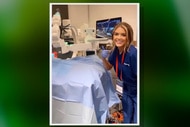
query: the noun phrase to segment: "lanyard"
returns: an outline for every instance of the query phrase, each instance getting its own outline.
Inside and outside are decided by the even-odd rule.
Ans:
[[[116,55],[116,75],[118,78],[118,55]],[[124,56],[125,52],[124,51],[122,55],[122,60],[121,62],[123,65],[124,61]],[[122,81],[122,70],[121,68],[120,78]]]

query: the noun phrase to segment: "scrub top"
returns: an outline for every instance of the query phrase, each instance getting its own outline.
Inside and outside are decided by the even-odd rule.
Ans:
[[[136,96],[137,92],[136,93],[137,89],[137,50],[132,44],[129,48],[129,49],[124,55],[124,61],[122,64],[122,57],[123,53],[121,54],[119,54],[119,51],[117,47],[113,50],[108,59],[109,62],[113,65],[115,70],[116,70],[116,57],[118,57],[118,78],[120,78],[121,72],[122,70],[122,79],[124,84],[123,87],[123,93],[127,92],[126,94],[134,96]]]

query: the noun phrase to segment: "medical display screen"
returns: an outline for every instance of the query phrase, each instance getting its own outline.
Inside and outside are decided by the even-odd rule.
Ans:
[[[118,17],[114,18],[100,20],[97,20],[96,23],[96,38],[111,38],[112,36],[112,32],[116,24],[120,23],[122,20],[122,18],[121,17]]]

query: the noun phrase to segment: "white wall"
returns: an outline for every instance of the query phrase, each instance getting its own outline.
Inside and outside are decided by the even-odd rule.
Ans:
[[[76,26],[74,27],[79,28],[82,26],[80,25],[87,24],[88,24],[89,14],[88,9],[88,5],[69,5],[68,8],[69,18],[71,22],[71,25]]]
[[[109,4],[105,3],[107,4],[93,4],[75,5],[70,5],[68,6],[69,12],[69,17],[71,21],[71,24],[79,28],[85,23],[89,25],[89,27],[95,28],[96,22],[96,20],[111,18],[118,17],[122,17],[122,21],[124,21],[130,24],[132,27],[134,31],[134,40],[137,40],[139,20],[139,11],[138,4],[123,4],[125,3],[119,4]]]

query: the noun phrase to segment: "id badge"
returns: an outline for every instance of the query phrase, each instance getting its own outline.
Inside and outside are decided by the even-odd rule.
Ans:
[[[123,81],[121,81],[121,80],[117,78],[116,81],[116,90],[121,96],[123,93]]]

